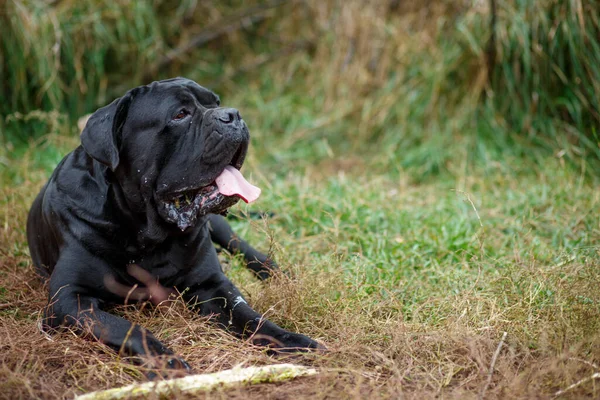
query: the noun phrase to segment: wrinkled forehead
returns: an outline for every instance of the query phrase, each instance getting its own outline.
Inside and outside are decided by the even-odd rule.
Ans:
[[[156,110],[169,110],[171,107],[184,104],[192,105],[195,103],[205,107],[215,107],[220,105],[220,97],[210,90],[199,85],[195,82],[191,80],[182,78],[174,78],[155,82],[148,85],[139,87],[132,90],[133,100],[132,106],[138,109],[158,111]]]
[[[183,78],[173,78],[152,83],[158,87],[165,89],[163,90],[179,91],[183,92],[186,91],[192,94],[201,105],[206,106],[220,105],[220,100],[219,96],[210,90],[202,86],[191,80]]]

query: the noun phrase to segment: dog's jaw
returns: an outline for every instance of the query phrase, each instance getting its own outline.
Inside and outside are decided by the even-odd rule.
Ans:
[[[227,165],[211,184],[197,189],[179,191],[164,198],[158,200],[159,213],[167,222],[176,224],[182,232],[194,225],[199,218],[209,213],[219,214],[224,212],[241,199],[247,203],[253,202],[259,197],[261,190],[247,181],[238,169],[231,165]]]
[[[198,219],[209,213],[220,214],[239,201],[239,197],[233,196],[225,196],[218,191],[216,184],[206,186],[195,192],[188,192],[171,200],[159,200],[159,213],[163,219],[170,223],[176,224],[182,232],[195,225]]]

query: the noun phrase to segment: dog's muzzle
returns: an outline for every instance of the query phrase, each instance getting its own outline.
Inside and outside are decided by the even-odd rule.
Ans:
[[[193,225],[199,217],[211,213],[222,213],[241,199],[247,203],[251,203],[259,197],[261,190],[247,181],[239,170],[243,164],[247,151],[249,139],[249,133],[245,123],[236,109],[230,108],[208,109],[203,118],[201,133],[205,135],[204,142],[205,149],[200,159],[201,165],[211,166],[214,170],[213,177],[208,180],[209,184],[181,188],[160,196],[159,207],[159,212],[166,221],[177,224],[178,228],[182,231]]]

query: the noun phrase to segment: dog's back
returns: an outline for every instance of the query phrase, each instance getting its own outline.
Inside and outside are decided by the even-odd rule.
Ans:
[[[52,223],[44,214],[44,198],[50,185],[53,185],[53,179],[57,172],[62,166],[69,155],[67,155],[58,165],[47,183],[43,186],[31,207],[28,215],[26,231],[30,253],[36,271],[41,277],[45,278],[49,277],[58,260],[62,238],[58,234],[56,222]]]
[[[30,210],[27,221],[27,236],[31,257],[37,273],[46,279],[50,274],[57,260],[59,252],[59,247],[57,243],[43,245],[42,241],[55,241],[54,235],[47,223],[45,222],[42,209],[43,199],[47,186],[45,185],[34,201]]]

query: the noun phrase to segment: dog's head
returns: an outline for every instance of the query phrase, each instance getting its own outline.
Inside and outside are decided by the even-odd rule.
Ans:
[[[132,89],[122,97],[95,112],[88,121],[81,135],[82,146],[90,157],[107,166],[114,174],[132,211],[144,212],[153,207],[164,221],[178,226],[182,231],[193,225],[199,217],[208,213],[221,213],[241,199],[248,202],[255,201],[261,190],[249,184],[239,172],[247,152],[249,141],[249,132],[237,109],[220,107],[219,96],[189,79],[175,78]]]

